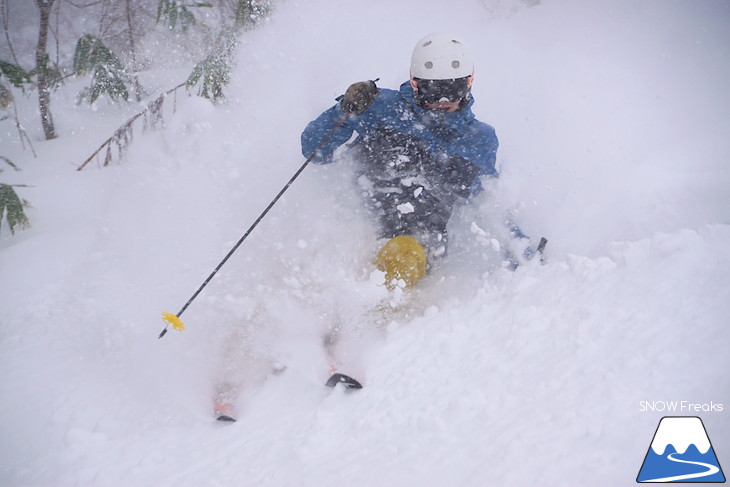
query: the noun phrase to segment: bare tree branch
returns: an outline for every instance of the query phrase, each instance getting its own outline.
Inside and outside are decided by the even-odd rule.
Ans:
[[[111,137],[106,140],[77,168],[77,172],[85,168],[102,150],[106,149],[103,166],[108,166],[113,159],[112,144],[115,144],[117,148],[117,155],[121,158],[132,137],[132,127],[134,122],[141,117],[145,116],[145,127],[158,125],[162,120],[162,105],[167,96],[175,92],[186,85],[187,81],[168,90],[160,95],[146,106],[142,111],[134,115],[118,128]]]
[[[28,143],[34,158],[38,158],[30,138],[22,125],[19,120],[18,112],[15,103],[13,103],[14,115],[14,119],[16,127],[18,131],[22,146],[25,151],[25,144],[24,140],[27,140]]]
[[[0,13],[2,16],[2,23],[5,36],[11,55],[15,64],[20,65],[12,44],[9,34],[9,9],[8,0],[0,0]]]

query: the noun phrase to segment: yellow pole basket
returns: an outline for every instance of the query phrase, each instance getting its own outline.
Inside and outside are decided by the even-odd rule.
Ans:
[[[171,325],[176,331],[184,331],[185,327],[179,317],[171,313],[167,312],[162,313],[163,320],[167,325]],[[165,332],[167,328],[166,325]]]

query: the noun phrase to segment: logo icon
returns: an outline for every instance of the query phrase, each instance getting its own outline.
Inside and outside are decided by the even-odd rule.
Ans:
[[[641,468],[636,480],[640,483],[648,482],[655,483],[684,482],[707,483],[724,483],[726,480],[706,431],[704,425],[699,417],[668,417],[661,419],[648,450]]]

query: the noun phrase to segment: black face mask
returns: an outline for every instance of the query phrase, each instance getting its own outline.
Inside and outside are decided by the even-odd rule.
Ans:
[[[416,85],[415,99],[420,105],[435,104],[444,98],[448,99],[451,102],[462,101],[468,101],[470,97],[470,77],[463,77],[463,78],[439,80],[429,80],[414,78]]]

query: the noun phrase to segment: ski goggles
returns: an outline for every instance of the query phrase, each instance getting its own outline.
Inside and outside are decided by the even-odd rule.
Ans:
[[[417,95],[420,101],[427,104],[435,104],[445,98],[451,102],[455,102],[460,101],[469,97],[473,76],[454,79],[432,80],[413,78],[412,83],[413,87],[417,90]]]

